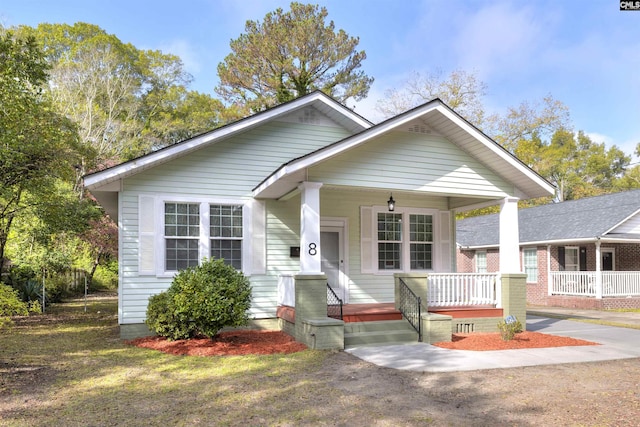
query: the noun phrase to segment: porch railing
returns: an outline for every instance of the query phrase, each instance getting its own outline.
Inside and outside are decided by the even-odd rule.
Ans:
[[[551,295],[558,295],[587,296],[593,297],[597,296],[597,272],[571,271],[562,271],[560,272],[551,272]],[[625,272],[615,271],[606,271],[601,273],[602,277],[602,291],[601,295],[604,297],[636,297],[640,296],[640,271],[631,271]]]
[[[419,342],[422,342],[421,322],[421,298],[416,295],[409,287],[402,278],[399,278],[399,293],[400,301],[398,302],[399,310],[412,326],[418,333],[418,338]]]
[[[343,320],[343,301],[339,298],[335,292],[327,282],[327,317]]]
[[[458,306],[493,306],[497,305],[497,293],[499,276],[495,273],[430,273],[428,276],[428,291],[427,295],[429,307]]]

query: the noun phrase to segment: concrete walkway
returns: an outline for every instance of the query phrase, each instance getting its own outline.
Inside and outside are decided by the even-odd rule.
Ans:
[[[533,315],[533,311],[528,312],[527,321],[527,330],[587,340],[601,344],[594,346],[576,346],[551,348],[490,351],[477,351],[449,350],[422,343],[413,344],[350,348],[345,350],[359,358],[377,365],[397,369],[427,372],[444,372],[507,368],[553,364],[589,362],[640,357],[640,330],[622,327],[606,326],[572,320],[566,320],[558,317],[577,317],[577,313],[556,312],[546,317]],[[640,324],[640,313],[613,313],[614,315],[623,314],[630,315],[625,324]],[[589,319],[598,319],[598,312],[587,310],[582,316]],[[540,307],[535,314],[545,314]],[[605,321],[604,316],[604,311],[599,318]]]

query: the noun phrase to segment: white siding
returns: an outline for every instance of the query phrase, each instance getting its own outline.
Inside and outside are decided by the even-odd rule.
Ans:
[[[623,233],[636,234],[640,234],[640,214],[636,214],[623,223],[615,229],[610,232],[612,233]]]
[[[172,278],[139,274],[139,194],[152,195],[177,195],[183,197],[250,199],[252,189],[283,163],[348,136],[346,130],[336,127],[280,122],[266,124],[242,135],[222,141],[173,161],[143,172],[125,180],[120,197],[121,246],[119,255],[121,272],[119,323],[124,324],[143,323],[149,296],[165,291],[170,285]],[[280,251],[286,250],[286,257],[277,251],[269,259],[272,264],[266,275],[253,275],[251,279],[253,290],[251,316],[256,318],[275,317],[277,271],[284,267],[288,272],[299,270],[290,266],[288,246],[296,244],[283,228],[281,219],[268,211],[267,227],[279,229],[276,240],[267,234],[269,248],[281,238]],[[295,218],[299,207],[293,209],[293,220],[299,224],[299,218]]]
[[[373,187],[412,191],[420,191],[436,193],[496,197],[503,197],[513,192],[513,186],[507,183],[491,170],[442,137],[406,132],[393,132],[311,168],[309,174],[309,180],[322,182],[326,185],[332,184],[365,187]]]

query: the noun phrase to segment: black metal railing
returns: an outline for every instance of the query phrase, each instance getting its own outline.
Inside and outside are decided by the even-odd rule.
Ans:
[[[327,317],[343,320],[343,303],[341,299],[337,295],[327,282]]]
[[[421,298],[416,295],[409,287],[402,278],[398,278],[400,283],[399,290],[399,309],[404,317],[407,319],[412,326],[418,333],[419,342],[422,342],[421,321]]]

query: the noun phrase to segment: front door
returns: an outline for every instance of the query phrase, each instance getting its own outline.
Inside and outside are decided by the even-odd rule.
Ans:
[[[602,249],[601,256],[601,261],[602,268],[601,266],[602,271],[613,271],[614,269],[613,256],[613,249]]]
[[[326,274],[328,283],[340,299],[342,299],[343,303],[347,303],[348,296],[345,270],[344,251],[344,229],[341,227],[321,227],[320,239],[321,237],[321,265],[322,271]]]

